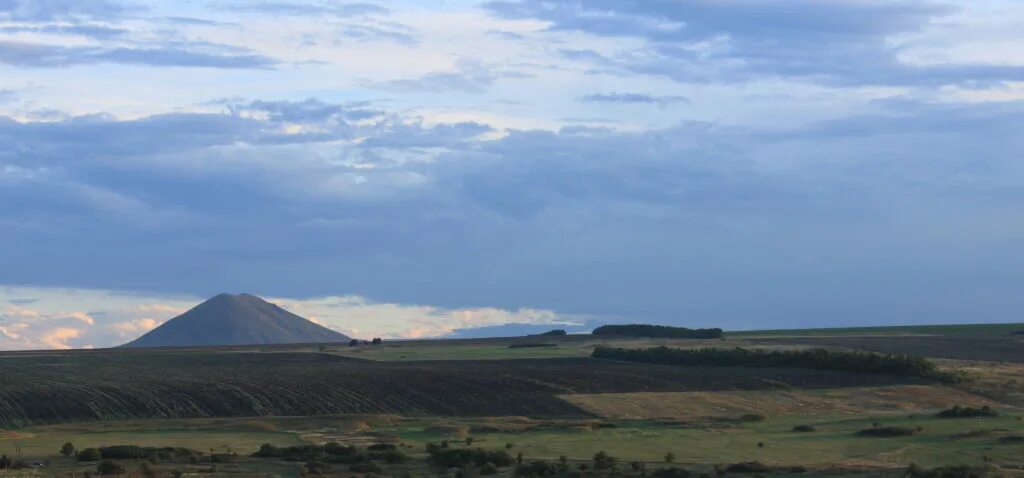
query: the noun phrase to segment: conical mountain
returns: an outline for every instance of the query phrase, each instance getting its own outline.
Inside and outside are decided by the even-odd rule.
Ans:
[[[219,294],[161,325],[122,347],[153,347],[272,344],[341,342],[350,340],[348,336],[319,325],[253,295],[247,294]]]

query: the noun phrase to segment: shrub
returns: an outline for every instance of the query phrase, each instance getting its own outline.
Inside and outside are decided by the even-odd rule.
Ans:
[[[871,437],[896,437],[911,436],[916,432],[914,429],[891,426],[883,427],[879,426],[862,430],[856,433],[860,436]]]
[[[691,329],[683,327],[677,327],[656,325],[638,324],[632,324],[628,325],[607,325],[601,326],[593,330],[592,335],[607,336],[650,337],[667,338],[715,339],[723,337],[723,331],[719,328],[697,329]]]
[[[553,330],[539,334],[536,335],[538,336],[566,336],[567,334],[566,330],[562,329],[553,329]]]
[[[766,420],[766,418],[764,415],[753,413],[745,414],[740,416],[740,421],[745,422],[758,422]]]
[[[752,461],[750,462],[745,462],[728,465],[725,469],[726,472],[733,473],[766,473],[770,471],[770,468],[766,465],[757,461]]]
[[[616,467],[617,463],[617,459],[613,456],[609,455],[602,450],[594,455],[593,460],[594,464],[594,468],[598,470],[603,470],[612,469]]]
[[[686,349],[663,347],[632,349],[598,346],[592,353],[592,358],[618,360],[645,363],[676,365],[703,366],[781,367],[832,370],[848,372],[912,376],[950,382],[960,380],[958,375],[940,371],[934,363],[922,357],[854,351],[850,352],[819,349],[795,350],[750,350],[741,348],[727,349],[714,348]]]
[[[98,448],[86,448],[78,453],[77,458],[78,461],[98,461],[103,458]]]
[[[670,464],[674,462],[675,456],[673,453],[669,452],[664,455],[664,459],[665,463],[669,463]]]
[[[958,418],[981,417],[997,417],[999,413],[992,409],[988,406],[984,406],[980,408],[966,407],[961,407],[957,405],[949,409],[937,413],[936,416],[942,418]]]
[[[377,463],[373,462],[367,462],[361,463],[352,464],[349,468],[350,471],[362,473],[381,473],[382,469]]]
[[[551,476],[563,476],[567,470],[563,465],[552,463],[545,461],[534,461],[528,464],[522,464],[517,466],[514,472],[514,476],[540,477]]]
[[[70,456],[75,454],[75,448],[73,444],[67,441],[60,449],[60,453],[65,456]]]
[[[328,473],[330,470],[329,466],[325,463],[317,461],[311,461],[305,463],[303,468],[306,473],[316,475],[322,475]]]
[[[513,349],[522,348],[550,348],[557,347],[557,344],[548,343],[532,342],[523,342],[521,343],[515,343],[509,344],[507,348]]]
[[[97,466],[97,473],[101,475],[117,475],[124,474],[126,470],[123,466],[111,460],[102,460]]]
[[[656,470],[653,472],[652,476],[656,478],[689,478],[692,474],[687,470],[682,468],[676,467],[669,467]]]
[[[911,464],[907,469],[906,476],[913,478],[980,478],[986,475],[985,471],[974,469],[966,465],[949,465],[931,469],[927,469],[915,464]]]
[[[428,444],[427,449],[429,455],[429,460],[433,465],[444,468],[459,467],[469,464],[473,464],[479,467],[489,463],[498,467],[506,467],[513,464],[512,458],[506,451],[489,451],[481,448],[471,449],[462,448],[462,449],[443,448],[433,444]]]
[[[816,428],[810,425],[797,425],[792,428],[793,433],[794,432],[815,432]]]
[[[494,464],[490,463],[486,463],[479,468],[479,473],[484,476],[487,476],[497,474],[499,470]]]
[[[789,472],[792,473],[803,473],[807,472],[807,468],[801,465],[796,465],[789,468]]]

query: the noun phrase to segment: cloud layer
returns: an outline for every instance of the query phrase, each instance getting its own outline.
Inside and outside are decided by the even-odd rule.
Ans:
[[[804,1],[556,2],[529,0],[433,5],[318,2],[0,2],[0,283],[59,291],[104,290],[94,306],[35,307],[10,301],[0,347],[107,346],[174,315],[111,311],[109,320],[91,312],[121,310],[115,291],[143,291],[151,300],[133,305],[178,307],[228,289],[281,298],[350,332],[417,337],[504,323],[640,321],[729,328],[1019,320],[1022,240],[1024,85],[1024,8],[1015,2]]]

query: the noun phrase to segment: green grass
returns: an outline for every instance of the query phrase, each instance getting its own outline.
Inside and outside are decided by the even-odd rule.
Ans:
[[[805,336],[809,335],[818,336],[845,335],[949,335],[965,337],[1003,337],[1010,336],[1014,331],[1024,330],[1024,323],[1013,323],[1009,324],[964,324],[942,325],[893,326],[871,327],[830,328],[757,330],[751,331],[731,331],[726,333],[727,336],[736,338],[766,336]]]
[[[927,466],[954,464],[980,465],[987,463],[983,457],[988,456],[992,462],[1019,465],[1023,459],[1020,445],[1001,445],[996,443],[999,435],[1024,434],[1024,424],[1012,417],[954,420],[943,420],[925,416],[914,418],[895,418],[889,417],[874,419],[802,421],[799,417],[778,418],[755,423],[731,424],[701,428],[653,422],[616,422],[616,428],[596,428],[591,431],[560,429],[537,430],[518,433],[475,433],[473,445],[491,449],[503,449],[508,442],[514,444],[511,453],[521,452],[529,459],[556,459],[563,454],[573,460],[587,460],[600,450],[622,459],[661,462],[666,452],[673,452],[678,463],[700,464],[729,463],[756,460],[775,465],[823,466],[856,462],[885,466],[905,466],[912,462]],[[428,431],[429,423],[411,423],[391,430],[404,441],[422,444],[448,439],[444,432]],[[871,427],[875,420],[886,426],[923,427],[923,431],[911,437],[891,438],[868,438],[856,436],[857,431]],[[954,434],[980,429],[1004,429],[1008,430],[972,438],[954,439]],[[812,433],[791,432],[792,427],[799,424],[813,424],[818,430]],[[463,437],[451,437],[452,446],[462,446]]]
[[[59,456],[58,452],[63,443],[70,442],[78,449],[116,445],[130,445],[160,447],[183,447],[207,453],[212,449],[219,453],[231,452],[249,454],[258,449],[261,444],[292,445],[303,443],[298,435],[291,432],[200,428],[196,429],[188,423],[162,420],[87,425],[36,427],[0,434],[0,452],[13,456],[19,446],[22,455],[35,458]]]

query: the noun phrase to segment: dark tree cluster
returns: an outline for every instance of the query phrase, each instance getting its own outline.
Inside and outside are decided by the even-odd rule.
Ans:
[[[488,464],[497,467],[507,467],[513,465],[513,458],[504,450],[491,451],[480,448],[449,448],[442,445],[428,444],[427,449],[430,463],[435,466],[443,468],[463,467],[469,465],[473,465],[477,467],[482,467]]]
[[[393,445],[389,444],[379,444],[371,445],[365,450],[360,451],[357,447],[342,445],[336,442],[330,442],[323,445],[305,445],[282,447],[265,444],[251,456],[262,458],[277,458],[286,461],[292,461],[352,464],[375,462],[384,462],[390,464],[403,463],[407,460],[407,456]]]
[[[916,430],[909,428],[890,426],[877,426],[866,429],[857,432],[857,435],[867,437],[884,437],[882,438],[913,436],[916,432]]]
[[[354,339],[350,340],[349,345],[351,347],[362,345],[381,345],[383,341],[381,338],[374,338],[370,341]]]
[[[691,329],[683,327],[677,327],[657,325],[639,324],[630,324],[628,325],[607,325],[601,326],[593,330],[592,335],[605,336],[648,337],[663,338],[709,339],[718,339],[724,336],[722,329],[718,328]]]
[[[1000,414],[988,406],[983,406],[979,408],[969,407],[962,407],[957,405],[949,409],[944,410],[936,414],[937,417],[942,418],[960,418],[983,417],[995,417]]]
[[[698,366],[729,366],[795,368],[831,370],[858,373],[883,374],[920,377],[949,382],[958,381],[957,375],[940,371],[934,363],[922,357],[864,352],[831,351],[822,349],[764,351],[760,350],[711,348],[689,349],[661,347],[633,349],[606,347],[596,347],[592,354],[594,358],[658,364]]]
[[[0,470],[4,470],[9,469],[13,467],[13,460],[5,454],[0,457]]]

